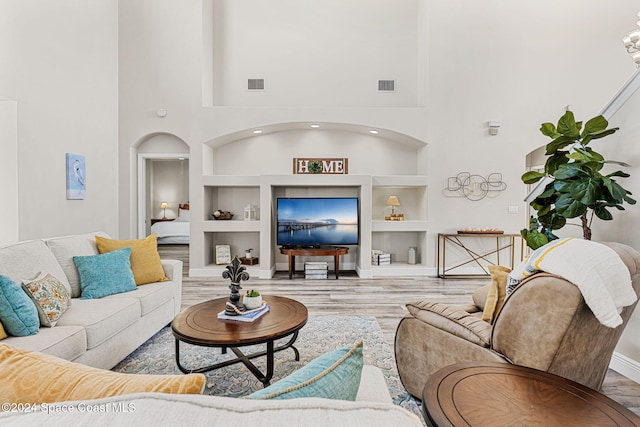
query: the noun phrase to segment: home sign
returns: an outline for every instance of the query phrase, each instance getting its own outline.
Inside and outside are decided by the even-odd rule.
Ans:
[[[348,174],[348,158],[293,158],[293,174]]]

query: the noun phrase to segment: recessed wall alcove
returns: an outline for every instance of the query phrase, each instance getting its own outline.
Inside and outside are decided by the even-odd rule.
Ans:
[[[201,187],[202,212],[192,212],[192,256],[190,276],[216,276],[224,272],[224,266],[215,264],[215,245],[230,244],[232,255],[242,256],[246,248],[252,248],[259,261],[258,265],[247,267],[251,274],[270,279],[277,271],[287,271],[287,258],[280,253],[276,243],[275,205],[278,197],[358,197],[360,206],[359,227],[360,243],[350,247],[349,253],[341,259],[341,269],[356,271],[360,277],[388,275],[426,275],[427,190],[426,159],[426,143],[404,134],[369,126],[348,124],[304,122],[279,124],[246,130],[211,140],[203,144]],[[335,158],[348,158],[348,175],[301,175],[293,173],[293,159],[298,157]],[[406,221],[384,221],[385,201],[390,194],[398,195]],[[392,254],[392,264],[387,266],[371,266],[371,249],[379,249]],[[257,207],[258,219],[254,221],[243,221],[243,208],[249,204]],[[233,220],[212,220],[211,213],[217,209],[229,211],[235,214]],[[416,265],[408,265],[407,259],[409,247],[417,247],[419,255]],[[301,270],[305,260],[302,256],[296,269]]]

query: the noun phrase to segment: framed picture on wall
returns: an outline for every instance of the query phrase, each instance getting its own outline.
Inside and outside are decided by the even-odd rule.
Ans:
[[[231,256],[230,245],[215,245],[215,264],[227,264],[231,263]]]
[[[68,153],[66,153],[66,200],[81,200],[85,199],[86,193],[86,167],[85,156]]]

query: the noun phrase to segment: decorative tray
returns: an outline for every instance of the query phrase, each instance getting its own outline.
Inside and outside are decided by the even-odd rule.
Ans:
[[[456,232],[459,234],[504,234],[504,230],[494,229],[461,229]]]

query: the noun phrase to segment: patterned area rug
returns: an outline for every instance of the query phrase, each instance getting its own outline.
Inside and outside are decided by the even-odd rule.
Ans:
[[[306,324],[301,330],[295,345],[300,352],[300,362],[295,362],[293,350],[289,349],[276,353],[273,383],[295,371],[323,353],[352,345],[361,337],[364,341],[364,363],[374,365],[383,371],[394,404],[401,406],[416,414],[421,418],[419,404],[404,390],[398,376],[393,355],[375,318],[370,317],[331,316],[311,316]],[[175,363],[175,339],[167,326],[113,368],[116,372],[147,374],[181,374]],[[254,377],[241,362],[230,366],[206,373],[207,379],[205,394],[234,397],[242,397],[262,388],[262,384]],[[195,369],[235,357],[233,353],[224,355],[217,349],[202,347],[181,343],[180,349],[182,366]],[[266,371],[266,361],[263,356],[251,360],[262,372]],[[265,349],[265,345],[242,347],[245,354]],[[286,338],[275,344],[288,342]]]

